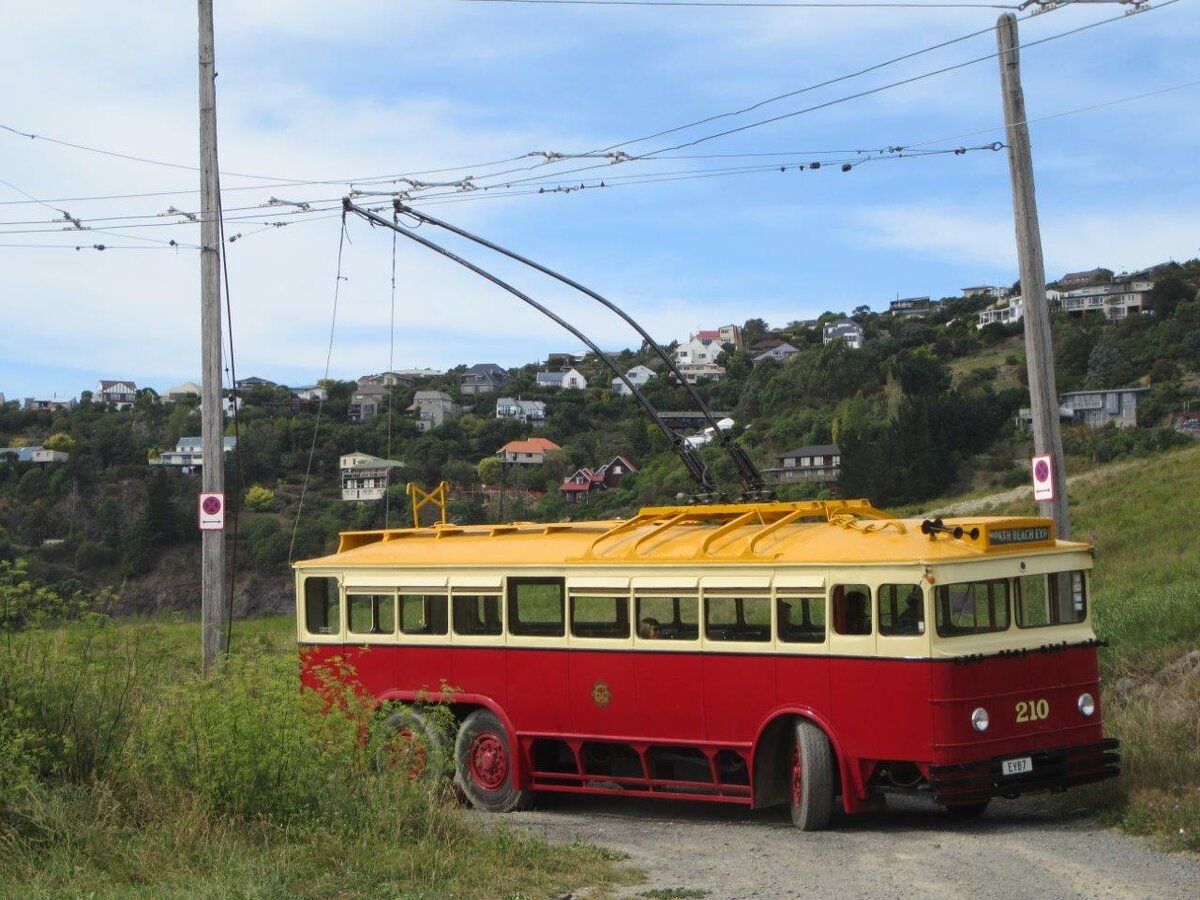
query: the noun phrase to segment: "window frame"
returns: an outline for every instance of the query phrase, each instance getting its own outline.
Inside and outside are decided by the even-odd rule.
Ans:
[[[567,594],[564,576],[511,576],[506,578],[504,587],[505,605],[502,618],[503,626],[502,632],[510,638],[515,638],[522,642],[528,640],[536,642],[561,641],[567,637]],[[520,606],[518,594],[522,586],[550,585],[558,587],[558,632],[552,633],[536,630],[523,630],[534,623],[524,623],[519,619]]]
[[[303,612],[302,621],[302,635],[308,643],[341,643],[345,630],[345,604],[342,578],[335,574],[302,574],[302,587],[301,591]],[[336,597],[336,624],[332,631],[315,631],[310,629],[310,618],[308,586],[310,581],[324,580],[332,583]],[[329,610],[327,602],[325,614],[327,621]]]
[[[1017,627],[1022,630],[1028,630],[1051,627],[1069,627],[1086,623],[1089,615],[1089,585],[1086,571],[1081,569],[1072,569],[1040,573],[1022,574],[1013,578],[1012,600],[1013,606],[1013,618]],[[1025,607],[1023,582],[1025,578],[1041,577],[1045,579],[1047,608],[1047,613],[1050,608],[1050,584],[1055,584],[1053,593],[1057,602],[1059,590],[1057,580],[1061,576],[1078,576],[1082,595],[1082,609],[1078,618],[1073,621],[1051,622],[1047,614],[1047,622],[1026,625],[1023,621]],[[1071,608],[1075,605],[1072,597]]]
[[[397,624],[399,641],[403,643],[446,643],[450,641],[451,621],[450,593],[446,587],[408,587],[402,586],[397,588]],[[408,632],[403,629],[404,613],[404,601],[406,597],[422,597],[425,622],[431,622],[429,598],[437,598],[445,600],[444,631]]]
[[[380,643],[390,643],[395,642],[399,626],[396,588],[356,587],[343,590],[345,610],[345,633],[347,642],[357,644]],[[377,598],[390,597],[392,610],[392,630],[385,631],[356,632],[351,629],[351,597],[365,596],[373,598],[371,609],[372,627],[378,626],[379,604],[375,602]]]

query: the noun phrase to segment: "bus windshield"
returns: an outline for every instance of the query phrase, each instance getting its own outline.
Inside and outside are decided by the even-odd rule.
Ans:
[[[969,582],[938,586],[936,590],[936,623],[939,636],[946,637],[985,633],[1008,630],[1010,620],[1009,579],[994,579],[983,581]]]

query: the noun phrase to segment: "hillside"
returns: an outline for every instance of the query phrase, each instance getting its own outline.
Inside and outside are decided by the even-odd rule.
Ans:
[[[610,391],[611,372],[597,356],[573,361],[589,386],[584,390],[554,390],[539,380],[535,363],[507,372],[501,393],[460,393],[460,368],[380,390],[379,414],[358,425],[352,402],[360,384],[327,381],[325,402],[298,401],[287,389],[265,383],[240,394],[241,412],[226,428],[238,448],[226,458],[226,485],[235,522],[241,610],[271,610],[286,593],[287,561],[330,550],[339,531],[403,523],[408,520],[407,480],[429,487],[444,479],[452,484],[450,515],[455,521],[548,520],[630,514],[642,505],[669,501],[697,490],[670,444],[633,400]],[[796,351],[784,359],[754,360],[752,351],[726,344],[717,358],[724,375],[695,385],[704,403],[736,421],[731,433],[761,470],[779,466],[781,454],[800,446],[836,444],[840,449],[839,495],[867,497],[882,507],[926,505],[935,498],[1023,485],[1032,443],[1016,423],[1018,409],[1028,405],[1020,325],[974,326],[989,298],[945,298],[919,318],[854,311],[864,336],[861,349],[822,340],[822,325],[840,319],[835,313],[773,329],[757,318],[742,325],[743,347],[768,338]],[[22,558],[31,579],[68,595],[80,588],[119,587],[124,610],[192,609],[197,593],[181,575],[198,546],[194,506],[200,477],[148,463],[200,429],[195,398],[167,402],[145,389],[126,410],[96,401],[87,391],[75,408],[39,411],[0,403],[0,448],[43,446],[64,461],[39,464],[0,451],[0,560]],[[1137,411],[1138,429],[1067,428],[1063,436],[1072,472],[1122,458],[1142,458],[1191,439],[1166,425],[1192,400],[1200,373],[1200,260],[1161,280],[1151,296],[1156,314],[1109,322],[1101,314],[1053,317],[1059,390],[1146,386]],[[400,462],[385,500],[360,503],[341,501],[340,456],[359,452]],[[683,414],[694,409],[687,392],[660,369],[650,347],[612,355],[621,372],[642,364],[658,370],[641,389],[656,409]],[[564,478],[622,456],[637,470],[576,506],[559,490]],[[461,408],[461,415],[422,432],[410,411],[416,391],[442,391]],[[533,433],[556,443],[541,465],[501,465],[495,454],[505,443]],[[720,491],[734,498],[743,490],[731,461],[713,442],[698,451]],[[496,414],[499,395],[543,402],[546,416],[540,428]],[[783,500],[822,495],[823,483],[797,482],[779,487]]]

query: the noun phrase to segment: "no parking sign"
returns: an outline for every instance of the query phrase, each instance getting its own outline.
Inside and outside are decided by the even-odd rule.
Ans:
[[[223,530],[225,521],[225,506],[223,493],[200,493],[199,498],[199,530]]]
[[[1042,455],[1031,458],[1034,495],[1035,502],[1054,501],[1054,491],[1052,461],[1051,455]]]

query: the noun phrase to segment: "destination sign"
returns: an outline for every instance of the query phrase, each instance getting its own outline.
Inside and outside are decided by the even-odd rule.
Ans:
[[[991,545],[1007,545],[1029,543],[1046,542],[1050,540],[1050,526],[1034,526],[1032,527],[996,529],[989,532],[989,540]]]

